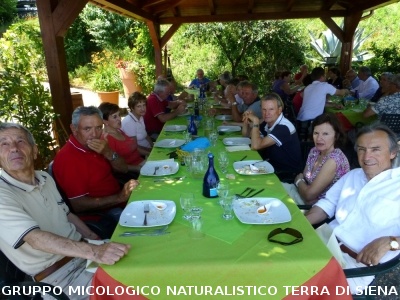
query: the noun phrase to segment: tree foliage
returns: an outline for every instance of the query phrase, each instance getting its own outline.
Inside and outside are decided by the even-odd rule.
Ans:
[[[10,22],[17,17],[17,0],[2,0],[0,3],[0,24],[5,24]]]
[[[18,22],[10,27],[4,34],[0,41],[0,111],[1,121],[11,121],[20,123],[29,129],[32,133],[38,145],[39,151],[42,158],[42,164],[37,165],[38,168],[42,168],[51,160],[54,153],[51,148],[54,146],[51,133],[52,126],[55,116],[49,91],[45,89],[42,83],[46,78],[43,69],[44,58],[39,29],[31,23],[24,23]]]
[[[305,62],[303,52],[304,46],[298,29],[290,21],[248,21],[246,22],[214,23],[189,25],[183,35],[183,38],[188,39],[196,45],[203,48],[207,43],[207,49],[215,53],[219,53],[215,60],[216,64],[220,66],[225,66],[234,76],[238,74],[247,74],[252,81],[262,86],[269,86],[269,82],[276,70],[292,69]],[[217,74],[221,74],[226,69],[220,68]],[[208,66],[213,61],[209,61]]]

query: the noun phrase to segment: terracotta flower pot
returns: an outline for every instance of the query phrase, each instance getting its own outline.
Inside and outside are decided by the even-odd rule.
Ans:
[[[136,91],[141,92],[142,92],[142,87],[137,84],[137,81],[136,74],[129,70],[123,69],[124,68],[119,68],[120,77],[122,81],[123,85],[124,93],[126,99],[128,99],[131,94]]]
[[[101,103],[106,102],[107,102],[119,105],[119,91],[114,91],[110,92],[97,92],[99,99]]]

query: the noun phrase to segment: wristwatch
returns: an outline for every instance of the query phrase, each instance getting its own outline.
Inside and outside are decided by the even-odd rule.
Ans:
[[[395,251],[399,250],[400,246],[399,248],[399,243],[398,243],[396,238],[392,236],[388,237],[390,238],[390,245],[391,249],[389,250],[394,251]]]
[[[119,158],[119,155],[115,152],[114,151],[110,160],[110,161],[114,161]]]
[[[259,124],[254,124],[253,123],[252,128],[258,128],[259,126]]]

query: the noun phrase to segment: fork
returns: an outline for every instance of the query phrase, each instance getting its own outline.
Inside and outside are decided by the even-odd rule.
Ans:
[[[149,213],[149,205],[147,202],[144,206],[144,220],[143,225],[146,226],[147,226],[147,213]]]
[[[256,190],[254,189],[249,187],[247,188],[240,194],[236,194],[234,195],[238,198],[244,198],[249,197],[247,196]]]
[[[156,175],[156,173],[159,169],[161,167],[157,166],[156,165],[153,175]]]

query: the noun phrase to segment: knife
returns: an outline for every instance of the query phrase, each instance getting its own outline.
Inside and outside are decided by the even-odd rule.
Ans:
[[[154,182],[158,182],[173,181],[180,181],[184,179],[185,177],[186,176],[182,176],[182,177],[164,178],[155,179]]]
[[[253,194],[253,195],[248,196],[246,197],[251,198],[259,194],[265,190],[264,188],[260,190]]]
[[[151,232],[147,233],[133,232],[126,232],[119,235],[119,236],[123,237],[140,236],[158,236],[168,234],[171,232]]]

